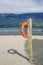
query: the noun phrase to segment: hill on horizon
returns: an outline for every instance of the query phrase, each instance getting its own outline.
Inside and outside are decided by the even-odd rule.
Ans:
[[[27,13],[19,14],[7,13],[0,13],[0,17],[3,18],[24,18],[29,19],[27,18],[38,19],[43,19],[43,13]]]

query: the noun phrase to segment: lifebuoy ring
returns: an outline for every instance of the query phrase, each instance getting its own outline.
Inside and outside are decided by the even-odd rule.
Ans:
[[[28,38],[28,36],[29,35],[25,34],[24,29],[25,26],[28,26],[28,22],[24,22],[21,26],[21,33],[23,37]]]

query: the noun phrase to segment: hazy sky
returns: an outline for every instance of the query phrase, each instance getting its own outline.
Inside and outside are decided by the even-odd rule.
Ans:
[[[23,13],[36,12],[43,12],[43,0],[0,0],[0,13]]]

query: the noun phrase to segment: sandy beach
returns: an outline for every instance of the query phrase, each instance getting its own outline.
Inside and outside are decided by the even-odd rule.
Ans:
[[[29,61],[26,60],[26,59],[15,53],[16,54],[12,54],[8,53],[9,48],[10,49],[14,49],[15,50],[24,56],[28,58],[28,55],[26,49],[26,45],[25,47],[26,43],[27,39],[26,39],[20,35],[14,36],[16,35],[7,35],[3,36],[0,36],[0,65],[23,65],[21,64],[25,65],[23,64],[27,65],[31,65]],[[43,65],[43,36],[32,36],[33,43],[32,41],[33,49],[33,57],[37,62],[38,63],[41,65]]]

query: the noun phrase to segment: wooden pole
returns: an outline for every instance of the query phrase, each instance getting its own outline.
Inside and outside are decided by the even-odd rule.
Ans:
[[[27,31],[28,39],[29,51],[29,57],[31,63],[33,58],[31,57],[33,56],[32,53],[32,19],[29,18],[28,24],[29,23]]]

